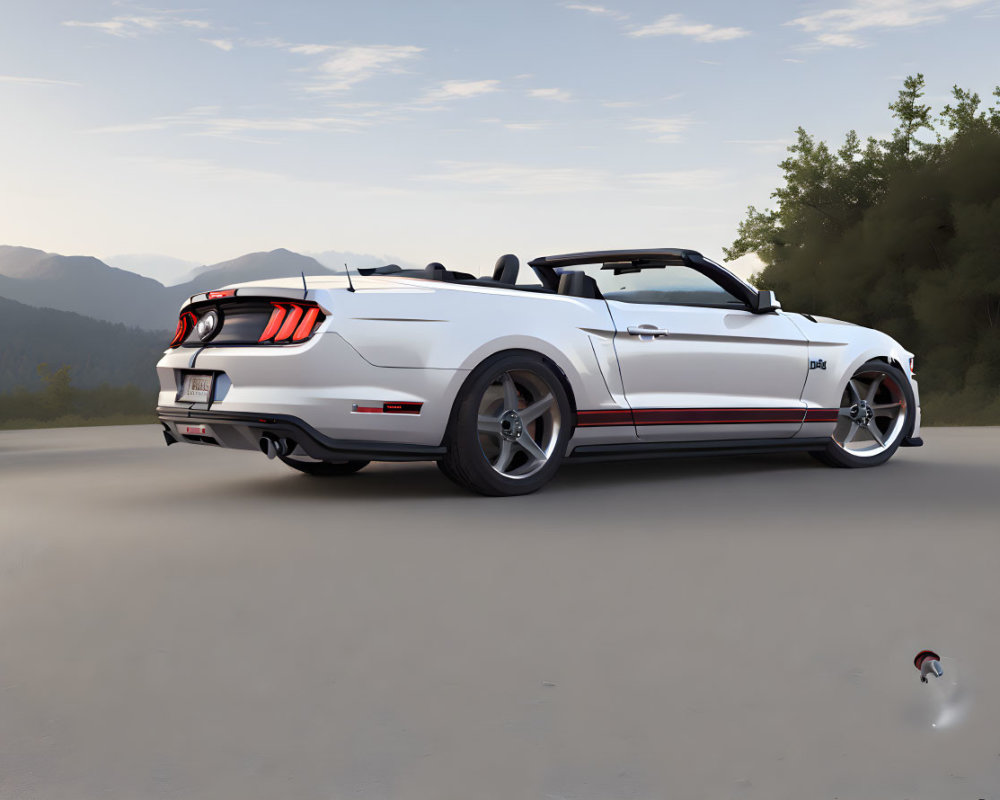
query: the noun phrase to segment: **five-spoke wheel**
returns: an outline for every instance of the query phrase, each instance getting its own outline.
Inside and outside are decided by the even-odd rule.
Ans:
[[[553,392],[535,372],[528,370],[512,370],[501,373],[482,395],[477,416],[478,438],[484,455],[496,472],[509,478],[520,479],[533,475],[546,465],[558,441],[561,424],[561,414]]]
[[[511,353],[490,359],[474,371],[462,389],[447,437],[447,456],[438,463],[443,473],[460,484],[489,495],[525,494],[536,490],[551,478],[561,461],[569,431],[570,408],[566,392],[558,375],[539,357],[532,354]]]
[[[861,366],[848,381],[841,399],[837,423],[827,449],[816,454],[823,462],[836,466],[848,467],[871,466],[883,463],[894,453],[913,424],[913,396],[907,379],[899,369],[883,361],[869,361]]]

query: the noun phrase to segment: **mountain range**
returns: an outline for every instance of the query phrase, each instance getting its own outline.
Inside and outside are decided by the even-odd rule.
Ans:
[[[37,367],[43,363],[53,370],[70,365],[72,385],[82,388],[93,388],[104,384],[120,386],[131,384],[146,390],[154,390],[156,383],[154,367],[169,339],[169,333],[147,331],[97,320],[70,312],[29,306],[0,297],[0,394],[22,387],[28,390],[37,390],[43,385]]]
[[[179,307],[189,295],[239,282],[273,278],[340,274],[345,270],[326,267],[315,258],[282,249],[247,254],[231,260],[190,270],[182,283],[168,285],[89,256],[67,256],[24,247],[0,246],[0,394],[21,386],[32,390],[41,386],[36,367],[43,362],[56,369],[69,364],[74,385],[82,387],[132,384],[148,390],[156,386],[153,367],[175,328]],[[385,263],[374,257],[328,251],[319,256],[334,263],[346,261],[353,267]]]
[[[238,282],[271,278],[335,274],[344,271],[327,268],[313,258],[283,249],[248,254],[231,260],[195,269],[185,282],[169,286],[126,270],[110,266],[97,258],[86,256],[66,256],[23,247],[0,246],[0,296],[26,305],[72,312],[103,321],[159,331],[173,330],[179,306],[190,295]]]

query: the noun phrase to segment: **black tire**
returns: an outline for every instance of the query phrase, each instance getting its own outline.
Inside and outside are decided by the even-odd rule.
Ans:
[[[566,391],[558,375],[540,356],[529,352],[512,352],[492,357],[474,369],[458,394],[445,438],[446,454],[438,463],[439,471],[459,485],[487,496],[511,496],[532,493],[547,483],[559,468],[572,429],[572,411]],[[508,432],[482,432],[480,418],[485,408],[489,416],[492,402],[498,402],[494,425],[508,425]],[[527,412],[546,403],[546,408],[538,416],[523,421],[517,418],[517,410]],[[516,388],[516,410],[508,408],[507,385]],[[487,453],[494,449],[498,452],[494,458]],[[503,399],[493,401],[499,390]],[[515,427],[511,428],[509,417],[513,417]],[[532,452],[546,457],[536,457]]]
[[[368,465],[371,461],[357,460],[341,462],[313,461],[299,460],[285,456],[279,456],[280,461],[290,467],[308,475],[322,477],[353,475]]]
[[[842,468],[861,468],[877,466],[885,463],[895,454],[904,439],[912,433],[916,413],[915,400],[908,380],[900,369],[882,360],[871,360],[860,366],[852,376],[851,382],[880,374],[884,377],[877,392],[884,393],[880,399],[876,393],[876,400],[894,398],[901,404],[900,414],[890,422],[880,422],[877,416],[868,424],[878,426],[876,431],[884,440],[884,447],[876,447],[877,442],[872,442],[871,447],[875,452],[869,455],[856,455],[839,442],[837,437],[844,424],[850,427],[849,421],[845,423],[842,416],[837,429],[824,450],[812,452],[813,457],[828,466]],[[840,403],[842,411],[852,407],[850,387],[845,386]]]
[[[438,469],[442,474],[450,480],[461,485],[461,481],[454,472],[450,469],[448,464],[443,459],[435,462]]]

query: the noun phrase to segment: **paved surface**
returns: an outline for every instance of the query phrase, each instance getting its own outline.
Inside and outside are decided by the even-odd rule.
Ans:
[[[1000,429],[930,429],[923,450],[904,450],[885,468],[853,471],[827,469],[805,456],[591,465],[568,468],[543,493],[520,499],[483,499],[451,487],[432,465],[377,465],[350,479],[310,479],[255,454],[188,446],[164,447],[155,427],[0,432],[0,798],[76,800],[342,798],[502,799],[525,798],[935,798],[995,798],[1000,788],[1000,578]],[[927,646],[945,655],[946,680],[921,687],[911,658]]]

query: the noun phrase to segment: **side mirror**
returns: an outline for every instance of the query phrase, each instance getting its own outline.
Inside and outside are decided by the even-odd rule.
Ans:
[[[772,312],[781,309],[781,303],[777,300],[773,291],[767,290],[762,290],[757,293],[753,310],[754,313],[763,313]]]

